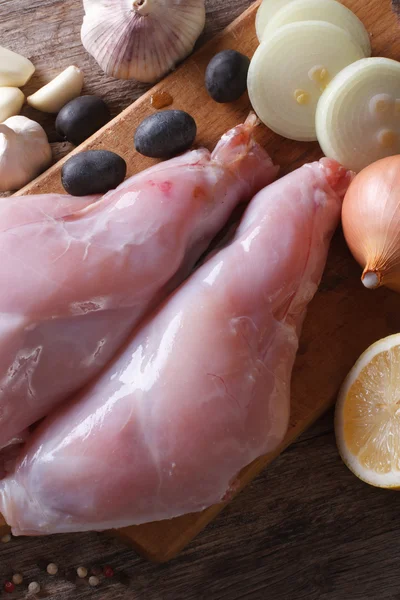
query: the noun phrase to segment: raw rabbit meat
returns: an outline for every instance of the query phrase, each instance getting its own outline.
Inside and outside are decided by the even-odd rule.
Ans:
[[[277,170],[266,153],[253,139],[254,117],[250,116],[247,122],[224,135],[211,156],[206,149],[196,150],[155,166],[131,178],[96,202],[97,198],[84,199],[58,195],[45,195],[7,198],[0,201],[0,449],[97,374],[111,358],[147,310],[162,299],[171,288],[183,280],[239,202],[248,200],[260,189],[275,178]]]
[[[205,263],[143,323],[129,342],[96,381],[70,403],[40,424],[13,474],[0,484],[0,510],[16,534],[41,534],[113,528],[167,518],[202,509],[223,499],[241,469],[259,456],[276,448],[285,435],[289,419],[290,378],[306,307],[317,289],[325,264],[330,239],[338,223],[342,198],[352,175],[334,162],[325,159],[301,168],[263,190],[251,202],[232,241]]]

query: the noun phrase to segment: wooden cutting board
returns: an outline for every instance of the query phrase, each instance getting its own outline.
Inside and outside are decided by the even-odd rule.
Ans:
[[[309,309],[293,374],[291,416],[289,430],[283,443],[274,453],[260,458],[243,470],[237,478],[237,493],[241,490],[326,410],[332,405],[344,376],[362,351],[373,341],[400,330],[400,297],[384,289],[373,292],[366,291],[359,281],[360,271],[347,250],[339,231],[333,242],[325,274],[319,290]],[[247,96],[230,105],[219,105],[209,98],[203,86],[205,68],[210,58],[221,49],[232,48],[251,56],[257,45],[254,24],[257,2],[220,34],[152,90],[143,96],[73,153],[88,149],[102,148],[112,150],[123,156],[127,162],[129,176],[156,162],[136,154],[133,147],[133,133],[141,120],[153,112],[150,102],[151,95],[156,89],[168,91],[174,99],[172,107],[186,110],[195,117],[198,127],[197,144],[212,148],[223,132],[246,118],[250,108]],[[225,503],[210,508],[201,513],[188,515],[167,521],[129,527],[111,533],[131,544],[143,555],[151,560],[163,562],[172,558],[224,508]],[[361,18],[371,35],[373,54],[400,59],[400,29],[388,0],[344,0],[345,4]],[[267,148],[275,162],[281,165],[283,174],[322,155],[317,143],[301,143],[285,140],[261,125],[257,133],[258,141]],[[60,170],[64,159],[18,193],[28,194],[63,191],[60,181]],[[313,479],[310,472],[310,486]]]

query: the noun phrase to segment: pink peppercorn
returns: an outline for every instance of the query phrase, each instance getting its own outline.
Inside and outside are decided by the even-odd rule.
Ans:
[[[11,581],[6,581],[4,585],[4,588],[5,592],[10,593],[11,593],[15,590],[15,586],[13,582]]]
[[[109,578],[113,577],[114,573],[114,572],[112,568],[113,567],[107,566],[103,569],[104,576],[107,578]]]

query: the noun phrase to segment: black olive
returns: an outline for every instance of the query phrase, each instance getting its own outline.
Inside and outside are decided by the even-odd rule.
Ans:
[[[76,98],[65,105],[58,114],[56,121],[56,129],[59,134],[72,144],[78,145],[87,139],[109,121],[111,117],[109,109],[105,102],[99,97],[91,95],[87,95]]]
[[[205,86],[210,96],[216,101],[220,103],[232,102],[238,100],[247,89],[247,77],[250,61],[248,57],[234,50],[224,50],[215,55],[208,64],[205,75]]]
[[[126,175],[127,165],[123,158],[113,152],[105,150],[90,150],[79,153],[66,161],[62,168],[61,176],[63,185],[67,193],[76,196],[81,196],[104,193],[118,186],[124,179]]]
[[[140,153],[146,156],[154,158],[169,158],[181,153],[190,148],[193,143],[196,136],[197,130],[196,124],[193,118],[186,112],[179,110],[164,110],[156,113],[146,118],[141,122],[136,131],[134,137],[134,141],[135,149]]]

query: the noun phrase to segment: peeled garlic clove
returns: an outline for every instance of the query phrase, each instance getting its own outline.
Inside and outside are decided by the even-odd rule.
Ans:
[[[25,100],[25,96],[18,88],[10,87],[0,87],[0,122],[4,121],[10,117],[16,115],[20,112]]]
[[[79,96],[82,90],[84,77],[82,71],[75,66],[70,66],[61,73],[54,79],[47,84],[32,95],[27,98],[27,103],[34,108],[43,112],[52,113],[56,113],[60,111],[63,106],[73,99]]]
[[[205,11],[204,0],[140,0],[84,0],[85,15],[81,32],[82,42],[85,48],[96,60],[106,74],[121,79],[136,79],[143,82],[154,82],[162,77],[191,52],[197,39],[204,27],[205,19]]]
[[[31,61],[24,57],[3,47],[0,46],[0,86],[13,86],[17,87],[25,85],[34,73],[35,68]]]
[[[13,116],[0,125],[0,192],[15,190],[20,188],[32,180],[50,164],[52,156],[51,148],[44,130],[39,124],[23,116]]]

